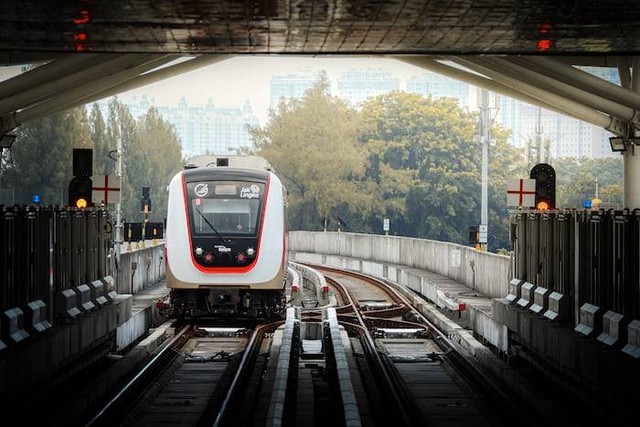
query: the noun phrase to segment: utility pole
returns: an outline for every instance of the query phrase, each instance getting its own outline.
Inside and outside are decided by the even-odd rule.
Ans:
[[[121,203],[122,205],[123,174],[123,156],[122,139],[120,135],[118,138],[116,154],[117,158],[117,170],[116,174],[119,182],[121,191],[119,191],[118,202],[116,205],[116,221],[115,232],[116,230],[115,238],[116,262],[118,267],[120,264],[120,257],[123,240],[123,226],[121,214],[122,210]]]
[[[480,140],[482,147],[482,160],[481,175],[482,179],[481,188],[481,220],[479,229],[478,250],[487,251],[488,223],[488,178],[489,146],[491,137],[490,132],[490,128],[492,120],[490,116],[489,99],[489,92],[485,89],[479,89],[480,95],[480,124],[479,128],[480,134]]]
[[[543,158],[542,136],[541,115],[541,107],[537,107],[536,130],[536,149],[537,159],[534,159],[534,165],[540,163],[547,162]]]

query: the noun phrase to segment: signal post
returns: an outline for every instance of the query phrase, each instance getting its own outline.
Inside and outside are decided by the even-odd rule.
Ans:
[[[149,215],[152,210],[151,206],[150,191],[150,187],[142,187],[141,212],[143,215],[142,231],[141,246],[143,248],[145,247],[146,231],[146,225],[149,221]]]

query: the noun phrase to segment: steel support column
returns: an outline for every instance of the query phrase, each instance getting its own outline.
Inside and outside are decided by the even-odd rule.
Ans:
[[[625,152],[623,152],[624,158],[624,206],[630,209],[640,208],[640,145],[636,150],[636,145],[629,143]],[[634,57],[632,63],[631,90],[636,93],[640,93],[640,57]]]

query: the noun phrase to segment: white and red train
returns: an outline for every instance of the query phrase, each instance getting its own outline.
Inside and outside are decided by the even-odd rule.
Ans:
[[[217,166],[187,168],[174,176],[169,186],[166,239],[166,272],[172,310],[179,318],[194,318],[227,316],[248,317],[273,317],[285,309],[286,301],[284,287],[287,261],[286,250],[286,190],[278,177],[271,170]]]

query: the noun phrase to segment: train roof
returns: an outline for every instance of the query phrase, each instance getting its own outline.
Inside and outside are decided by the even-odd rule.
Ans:
[[[269,170],[272,168],[268,161],[262,157],[254,155],[200,155],[192,157],[187,160],[187,164],[197,167],[224,166],[239,168]]]
[[[269,177],[270,171],[266,170],[243,168],[228,167],[200,167],[185,169],[183,173],[186,181],[209,180],[222,178],[240,180],[246,179],[267,181]]]

